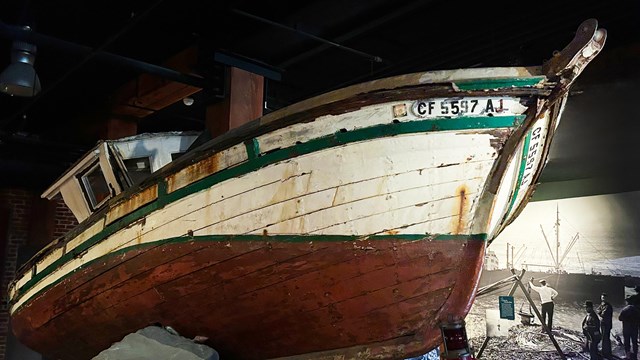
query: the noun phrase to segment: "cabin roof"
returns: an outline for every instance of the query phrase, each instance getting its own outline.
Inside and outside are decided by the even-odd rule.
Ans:
[[[51,199],[61,193],[65,203],[75,216],[79,223],[101,208],[103,203],[123,192],[128,188],[141,181],[171,162],[176,156],[187,151],[199,135],[199,131],[148,133],[112,140],[100,141],[42,193],[41,197]]]
[[[52,184],[42,193],[41,197],[50,199],[56,196],[60,191],[60,187],[71,178],[76,176],[90,165],[97,158],[99,150],[103,144],[112,144],[116,146],[122,146],[127,144],[140,142],[148,140],[161,140],[172,137],[182,137],[186,136],[194,139],[201,133],[196,131],[171,131],[173,132],[146,133],[110,140],[101,140],[89,151],[85,155],[79,159]]]

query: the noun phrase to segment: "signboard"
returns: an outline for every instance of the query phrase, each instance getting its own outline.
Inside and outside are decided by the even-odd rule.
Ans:
[[[515,320],[514,300],[514,296],[499,296],[499,302],[500,318],[502,319]]]

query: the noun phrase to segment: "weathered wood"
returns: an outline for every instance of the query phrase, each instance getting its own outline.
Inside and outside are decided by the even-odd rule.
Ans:
[[[264,102],[264,78],[260,76],[235,67],[229,67],[226,72],[227,93],[224,99],[207,107],[205,121],[206,127],[213,137],[221,135],[232,129],[237,128],[246,123],[259,118],[263,114]]]
[[[200,88],[172,81],[168,81],[156,76],[147,74],[143,74],[134,80],[122,86],[117,92],[111,110],[115,117],[119,116],[141,118],[145,117],[201,90]],[[164,65],[170,68],[183,73],[192,73],[197,61],[197,47],[191,47],[169,59]]]
[[[46,193],[49,197],[60,191],[78,206],[83,190],[77,176],[97,159],[113,196],[99,209],[93,209],[76,229],[38,253],[20,272],[10,287],[12,326],[21,342],[53,358],[86,359],[127,335],[154,322],[169,325],[188,337],[204,335],[223,358],[259,359],[295,356],[394,359],[420,355],[441,343],[440,323],[467,315],[477,288],[485,247],[525,208],[547,159],[549,146],[572,81],[599,50],[604,39],[599,32],[570,62],[566,71],[543,75],[538,67],[458,70],[405,75],[357,85],[308,100],[257,119],[190,151],[133,187],[128,183],[123,162],[129,155],[106,149],[117,142],[109,142],[96,149],[100,155],[88,154]]]
[[[96,265],[91,272],[100,275],[87,282],[87,273],[77,273],[67,279],[66,295],[58,295],[58,314],[44,322],[23,315],[47,311],[56,292],[48,292],[32,301],[28,307],[14,314],[14,328],[28,346],[48,337],[83,333],[66,344],[76,349],[70,359],[86,359],[128,333],[147,324],[159,322],[173,327],[186,337],[209,333],[214,348],[235,358],[256,359],[279,356],[287,352],[278,344],[295,344],[303,351],[322,349],[322,339],[347,347],[354,337],[365,344],[381,337],[391,338],[404,336],[407,328],[431,328],[423,325],[425,312],[433,323],[448,315],[451,310],[442,306],[451,297],[460,297],[471,304],[467,293],[476,286],[477,279],[472,274],[479,272],[484,245],[481,241],[463,242],[455,240],[437,242],[390,240],[377,244],[378,250],[371,252],[355,249],[351,242],[321,243],[319,250],[306,243],[291,244],[255,242],[235,244],[230,248],[223,243],[181,243],[150,247],[127,259],[114,256],[112,261],[118,265]],[[64,352],[52,341],[45,352],[63,357]],[[157,264],[160,258],[169,259],[167,254],[175,254],[176,260]],[[273,255],[280,253],[280,262],[264,255],[265,251]],[[175,291],[173,284],[179,284],[189,292]],[[200,250],[183,253],[196,244],[200,244]],[[63,308],[63,299],[77,299]],[[199,291],[191,293],[188,284],[194,284]],[[255,337],[264,339],[263,345],[257,346]],[[210,258],[206,267],[199,258]],[[22,333],[33,326],[38,331]],[[81,286],[73,286],[75,282],[85,283]],[[138,274],[131,278],[129,271]]]

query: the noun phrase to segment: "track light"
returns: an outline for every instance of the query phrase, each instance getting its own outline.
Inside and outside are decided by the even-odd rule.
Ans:
[[[14,41],[11,50],[11,63],[0,75],[0,91],[13,96],[32,97],[39,93],[41,89],[40,81],[36,72],[33,66],[37,49],[36,46],[22,41]]]
[[[195,100],[191,97],[186,97],[182,99],[182,101],[185,106],[189,106],[193,105],[194,101]]]

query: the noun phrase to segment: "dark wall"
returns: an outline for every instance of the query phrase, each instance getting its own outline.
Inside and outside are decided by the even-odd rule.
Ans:
[[[9,284],[14,278],[17,269],[34,254],[56,238],[67,232],[77,224],[75,218],[59,197],[51,201],[40,198],[39,194],[32,191],[18,188],[0,188],[0,260],[2,272],[2,280],[0,294],[0,360],[42,360],[41,356],[23,345],[14,337],[11,330],[7,288]]]

